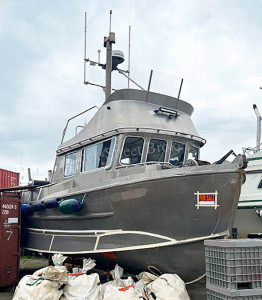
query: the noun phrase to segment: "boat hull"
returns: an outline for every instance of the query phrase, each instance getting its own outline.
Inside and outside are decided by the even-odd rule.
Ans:
[[[40,252],[49,253],[61,253],[70,257],[90,257],[96,260],[97,267],[102,269],[109,268],[110,270],[114,268],[115,264],[118,264],[130,273],[137,274],[143,271],[149,271],[165,273],[176,273],[186,282],[194,280],[205,273],[205,265],[204,242],[205,239],[225,238],[228,237],[228,232],[224,232],[224,233],[196,239],[190,239],[177,242],[175,241],[166,245],[149,245],[135,249],[131,247],[125,249],[106,252],[102,251],[91,251],[76,249],[72,249],[72,245],[83,244],[83,234],[81,238],[74,237],[66,238],[64,242],[69,247],[63,247],[63,251],[49,251],[46,241],[46,235],[38,234],[31,245],[32,247],[41,248]],[[34,251],[38,250],[34,248],[26,248],[29,250]]]
[[[102,264],[105,260],[103,253],[108,252],[116,253],[117,258],[113,263],[118,263],[130,271],[137,272],[147,270],[149,265],[155,266],[162,272],[177,273],[186,281],[194,279],[204,273],[205,266],[204,257],[204,239],[226,237],[231,230],[240,193],[243,171],[237,168],[216,170],[209,168],[214,170],[206,173],[194,171],[199,169],[187,168],[187,172],[164,178],[153,179],[136,182],[125,181],[126,183],[88,192],[83,208],[80,212],[74,215],[64,215],[56,208],[48,209],[36,213],[23,220],[23,229],[22,246],[30,250],[47,253],[63,253],[69,255],[79,254],[94,257]],[[197,193],[217,193],[217,204],[212,206],[199,205]],[[81,199],[83,193],[75,196]]]
[[[258,216],[256,212],[256,208],[260,209],[261,211],[261,207],[257,207],[253,206],[251,207],[247,207],[247,208],[239,206],[237,210],[233,227],[238,229],[237,230],[237,237],[240,238],[247,238],[248,234],[252,233],[256,233],[261,234],[262,232],[262,218]]]

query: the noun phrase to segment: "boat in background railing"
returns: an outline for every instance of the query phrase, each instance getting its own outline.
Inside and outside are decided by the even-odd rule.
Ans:
[[[247,157],[248,165],[246,169],[246,180],[243,185],[240,197],[235,220],[233,227],[233,234],[240,238],[246,238],[250,234],[258,234],[262,236],[262,151],[261,149],[262,145],[260,141],[261,135],[261,118],[260,114],[256,105],[254,103],[253,108],[257,117],[257,143],[256,147],[252,148],[243,148],[243,152]]]

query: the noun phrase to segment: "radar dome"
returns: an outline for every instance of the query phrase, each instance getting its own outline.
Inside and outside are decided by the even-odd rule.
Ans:
[[[119,64],[120,64],[124,62],[124,53],[122,51],[118,50],[113,50],[112,53],[112,70],[116,70],[118,65]]]

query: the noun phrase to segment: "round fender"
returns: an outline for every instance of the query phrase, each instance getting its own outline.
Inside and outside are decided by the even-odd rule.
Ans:
[[[41,211],[45,209],[45,208],[42,202],[39,201],[39,202],[32,203],[31,206],[32,211],[35,212]]]
[[[59,211],[64,214],[73,214],[78,212],[82,209],[82,205],[84,205],[79,201],[75,199],[66,199],[68,200],[63,200],[59,205]]]
[[[22,204],[21,208],[21,212],[23,216],[25,216],[32,215],[33,213],[32,209],[31,208],[30,204],[25,204],[27,203],[23,204]]]

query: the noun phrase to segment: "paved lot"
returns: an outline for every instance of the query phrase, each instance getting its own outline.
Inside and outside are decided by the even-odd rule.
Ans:
[[[44,259],[38,258],[34,258],[36,259],[22,259],[20,265],[20,277],[21,277],[27,274],[31,274],[35,271],[39,269],[48,265],[48,261]],[[205,286],[206,282],[205,278],[204,278],[194,284],[188,285],[186,287],[191,300],[205,300],[206,298],[206,290]],[[16,287],[13,287],[5,289],[0,289],[0,300],[12,300],[13,295],[15,288]]]

